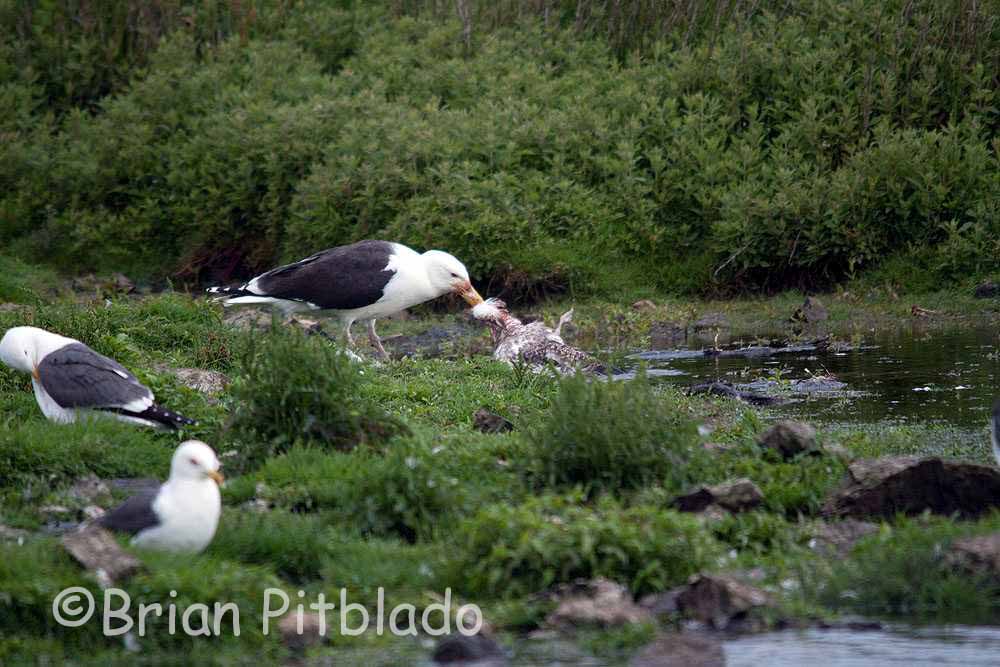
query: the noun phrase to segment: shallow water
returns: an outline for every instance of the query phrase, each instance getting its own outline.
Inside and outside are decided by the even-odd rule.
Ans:
[[[945,329],[926,330],[918,325],[863,334],[854,351],[792,352],[757,358],[704,356],[700,351],[713,343],[694,340],[680,349],[633,355],[632,360],[643,360],[659,381],[688,386],[717,379],[740,385],[764,378],[777,381],[789,403],[769,409],[784,415],[826,424],[893,423],[949,425],[966,429],[984,429],[993,400],[1000,394],[1000,330],[988,323],[974,323]],[[847,384],[843,391],[810,393],[794,391],[790,383],[819,375],[829,375]],[[729,350],[750,345],[775,344],[781,336],[735,336],[719,346]]]
[[[727,666],[734,667],[823,665],[833,667],[855,667],[881,665],[948,665],[983,666],[1000,664],[1000,629],[994,628],[959,626],[916,628],[901,626],[878,631],[822,630],[784,631],[750,636],[726,642],[724,646]]]

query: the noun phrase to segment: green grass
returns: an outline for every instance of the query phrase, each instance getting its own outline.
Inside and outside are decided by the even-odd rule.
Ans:
[[[206,642],[157,635],[143,644],[149,655],[167,661],[192,653],[201,663],[234,664],[252,654],[278,660],[286,653],[277,640],[260,634],[260,594],[268,586],[335,595],[344,587],[352,600],[373,605],[382,586],[388,603],[410,602],[421,610],[449,585],[457,598],[480,604],[499,631],[515,633],[540,626],[552,605],[533,596],[553,584],[581,577],[609,576],[639,593],[669,589],[696,571],[758,570],[780,606],[777,615],[814,616],[848,611],[907,618],[912,614],[959,620],[993,613],[995,592],[942,571],[937,554],[953,537],[995,529],[994,517],[964,524],[939,519],[890,522],[845,562],[829,561],[807,547],[823,496],[844,476],[844,462],[829,454],[783,461],[755,445],[757,434],[769,424],[755,410],[723,400],[686,396],[668,387],[560,381],[518,373],[477,353],[475,345],[452,350],[450,359],[404,359],[380,366],[344,364],[328,342],[285,332],[252,341],[248,333],[223,325],[219,307],[183,295],[169,293],[100,305],[64,299],[0,314],[0,326],[34,322],[74,336],[126,362],[165,404],[202,421],[184,434],[153,432],[110,421],[63,426],[47,422],[37,409],[28,377],[0,367],[0,524],[36,531],[51,520],[43,505],[66,505],[71,520],[87,502],[67,493],[80,476],[165,478],[174,446],[184,437],[198,436],[216,447],[228,476],[221,527],[209,550],[192,560],[142,553],[148,569],[125,585],[136,601],[157,601],[176,589],[181,602],[232,600],[240,606],[243,636]],[[96,664],[127,660],[120,643],[52,624],[51,597],[66,585],[95,585],[62,551],[53,537],[33,537],[23,544],[0,542],[0,662],[15,664],[39,653],[58,661],[88,647]],[[802,299],[799,293],[746,302],[692,302],[651,294],[658,309],[639,313],[623,303],[549,301],[536,308],[550,323],[574,304],[578,343],[588,349],[642,346],[650,322],[665,318],[685,322],[708,312],[723,310],[735,325],[778,326]],[[927,451],[982,459],[984,452],[957,437],[938,443],[940,428],[914,425],[881,429],[843,427],[820,431],[820,438],[864,456]],[[667,509],[678,490],[745,476],[762,488],[766,501],[759,510],[711,523]],[[351,449],[342,438],[303,433],[310,414],[351,430],[358,415],[377,415],[409,432]],[[586,650],[616,660],[649,638],[651,626],[614,631],[589,631],[576,637]],[[373,664],[415,651],[409,644],[367,637],[337,640],[315,654],[360,655]],[[234,383],[213,401],[183,386],[162,366],[203,366],[226,372]],[[852,329],[853,319],[905,311],[886,295],[857,308],[850,299],[827,298],[836,327]],[[424,312],[420,320],[384,323],[385,335],[416,333],[434,324],[455,325],[462,316]],[[472,414],[481,406],[502,414],[516,425],[512,433],[482,434],[472,428]],[[725,453],[702,453],[694,423],[714,424],[711,440],[733,447]],[[933,581],[910,586],[915,571],[934,571]],[[920,295],[927,307],[948,301],[944,296]],[[972,304],[953,296],[954,317]],[[261,500],[271,509],[260,512],[246,503]]]

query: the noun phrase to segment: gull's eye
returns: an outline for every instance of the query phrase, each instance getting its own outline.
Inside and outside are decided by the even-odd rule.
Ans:
[[[456,273],[452,272],[450,274],[452,278],[457,278],[459,277]]]
[[[195,458],[190,458],[189,460],[192,465],[196,466],[196,467],[200,465],[198,460]]]

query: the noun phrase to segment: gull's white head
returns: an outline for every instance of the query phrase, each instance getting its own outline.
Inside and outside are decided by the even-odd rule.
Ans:
[[[34,373],[38,355],[38,333],[48,333],[35,327],[22,326],[9,329],[0,341],[0,361],[13,369],[29,373]]]
[[[170,480],[189,481],[197,481],[210,479],[221,485],[224,479],[219,471],[220,463],[213,449],[205,443],[197,440],[189,440],[181,444],[174,453],[171,464]]]
[[[482,298],[472,286],[467,269],[462,262],[447,252],[436,250],[429,250],[421,255],[429,281],[433,289],[440,294],[451,292],[458,294],[470,305],[474,306],[483,302]]]

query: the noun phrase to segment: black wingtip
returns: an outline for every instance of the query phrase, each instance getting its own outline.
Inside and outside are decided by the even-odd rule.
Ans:
[[[154,404],[142,412],[133,412],[122,409],[114,410],[114,412],[126,416],[151,422],[159,426],[173,430],[177,430],[185,426],[190,426],[197,425],[197,421]]]

